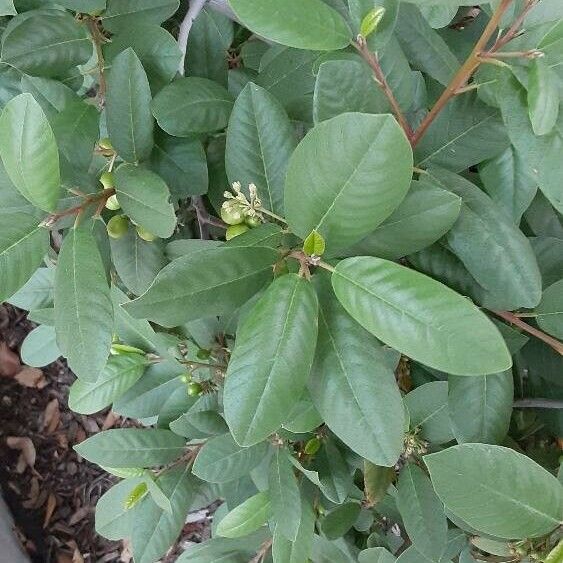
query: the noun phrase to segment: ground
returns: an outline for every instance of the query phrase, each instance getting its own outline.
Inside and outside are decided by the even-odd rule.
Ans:
[[[126,544],[105,540],[94,532],[94,508],[98,498],[113,484],[113,478],[94,465],[82,460],[73,450],[73,446],[92,434],[104,429],[132,425],[134,421],[124,420],[107,411],[91,416],[79,415],[69,410],[67,404],[68,390],[75,378],[62,359],[41,370],[22,366],[18,353],[22,341],[34,325],[26,319],[26,313],[8,305],[1,305],[0,310],[0,482],[6,501],[13,513],[19,538],[34,563],[103,563],[128,562],[131,558]],[[200,541],[207,532],[207,513],[202,511],[190,518],[179,541],[163,561],[172,562],[187,544],[193,541]]]

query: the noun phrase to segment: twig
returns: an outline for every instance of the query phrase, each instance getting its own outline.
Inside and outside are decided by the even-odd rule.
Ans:
[[[563,401],[559,400],[554,400],[542,398],[532,398],[528,399],[523,399],[515,401],[513,405],[516,408],[534,408],[557,409],[563,409]]]
[[[105,62],[102,49],[102,44],[106,42],[106,38],[100,30],[96,18],[88,18],[87,23],[95,47],[97,58],[97,67],[99,75],[99,88],[98,95],[100,108],[103,108],[104,104],[107,86],[104,70],[105,70]]]
[[[528,324],[523,321],[513,313],[506,311],[501,311],[491,310],[492,313],[528,333],[543,341],[561,355],[563,355],[563,343],[556,339]]]
[[[95,203],[98,204],[98,208],[101,209],[105,203],[111,196],[115,194],[115,188],[110,188],[97,193],[86,196],[84,202],[76,206],[48,216],[42,223],[44,227],[51,227],[62,218],[72,215],[80,216],[84,212],[86,208]]]
[[[251,559],[249,563],[260,563],[264,560],[266,555],[268,551],[272,545],[273,541],[272,539],[271,539],[264,541],[259,550],[253,558]]]
[[[529,0],[522,11],[512,24],[506,33],[498,38],[489,51],[496,52],[510,41],[519,35],[519,30],[525,19],[530,10],[537,4],[539,0]]]
[[[384,73],[379,62],[377,54],[372,52],[367,45],[366,41],[363,37],[359,36],[356,42],[352,42],[354,46],[362,56],[372,70],[376,82],[382,90],[390,103],[392,110],[399,124],[404,131],[409,141],[412,140],[413,132],[396,99],[387,81]]]
[[[188,38],[194,21],[202,10],[207,0],[190,0],[189,8],[180,26],[178,36],[178,45],[182,54],[178,71],[183,76],[185,72],[184,68],[185,66],[185,60],[187,49]]]
[[[501,0],[501,2],[493,14],[481,36],[475,45],[470,55],[454,76],[451,81],[430,111],[423,120],[419,127],[413,134],[411,143],[414,148],[438,115],[460,88],[464,88],[470,78],[480,65],[481,61],[479,56],[484,50],[488,42],[495,32],[504,13],[513,0]]]

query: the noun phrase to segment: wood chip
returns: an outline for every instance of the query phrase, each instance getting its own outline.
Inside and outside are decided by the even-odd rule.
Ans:
[[[26,366],[14,376],[17,382],[26,387],[41,389],[47,385],[47,382],[42,371],[39,369]]]
[[[9,448],[13,449],[20,450],[22,459],[28,467],[33,468],[36,460],[36,452],[35,447],[31,439],[27,437],[17,437],[11,436],[6,438],[6,442]]]
[[[19,357],[9,348],[5,342],[0,342],[0,376],[10,377],[14,377],[22,368]]]
[[[48,498],[43,526],[44,530],[48,526],[57,505],[56,498],[54,494],[50,493]]]
[[[60,422],[60,416],[59,403],[56,398],[50,401],[45,408],[43,420],[41,428],[42,430],[45,429],[47,434],[52,434],[57,428]]]
[[[103,423],[102,430],[107,430],[113,427],[120,418],[121,417],[112,411],[109,411]]]

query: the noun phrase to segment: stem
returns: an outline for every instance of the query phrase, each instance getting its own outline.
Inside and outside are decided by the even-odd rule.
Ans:
[[[182,55],[180,61],[178,71],[182,77],[184,76],[185,70],[185,60],[187,49],[187,42],[193,23],[203,8],[207,0],[190,0],[189,8],[180,26],[177,41]]]
[[[504,13],[513,0],[502,0],[498,7],[489,21],[481,36],[475,45],[470,55],[454,76],[451,81],[435,104],[412,136],[411,141],[412,146],[415,147],[438,115],[460,88],[466,86],[467,82],[480,65],[481,61],[479,56],[494,33],[497,28]]]
[[[505,34],[497,39],[490,51],[492,52],[496,52],[519,34],[519,30],[524,21],[525,18],[531,9],[537,4],[539,0],[528,0],[528,1],[524,8]]]
[[[104,70],[105,68],[105,62],[101,45],[107,40],[100,30],[96,18],[88,18],[87,24],[90,31],[91,37],[95,47],[97,58],[97,67],[99,75],[99,89],[98,94],[100,107],[102,108],[104,104],[107,86]]]
[[[257,211],[270,217],[284,224],[284,225],[288,225],[287,221],[282,217],[268,210],[261,207],[257,210]]]
[[[86,208],[95,203],[99,205],[100,210],[108,199],[115,194],[115,188],[111,188],[102,191],[95,194],[86,196],[84,202],[74,207],[52,214],[43,221],[43,226],[47,227],[51,227],[62,218],[72,215],[76,215],[78,217]]]
[[[559,400],[555,400],[540,398],[532,398],[528,399],[522,399],[514,402],[513,406],[516,408],[535,408],[558,409],[563,409],[563,401]]]
[[[334,267],[327,263],[323,261],[319,261],[317,265],[320,267],[329,271],[332,273],[335,272],[336,269]]]
[[[528,324],[523,321],[513,313],[505,311],[501,311],[491,310],[491,312],[506,321],[541,340],[561,355],[563,355],[563,343],[556,339]]]
[[[409,141],[412,140],[413,132],[396,99],[387,81],[384,73],[379,62],[377,54],[370,51],[364,38],[358,38],[358,42],[353,42],[354,46],[362,56],[372,70],[375,80],[386,96],[391,106],[393,112],[398,122],[404,131]]]
[[[273,541],[274,540],[270,539],[264,542],[261,546],[259,550],[256,554],[250,561],[249,563],[259,563],[263,562],[267,553],[272,545]]]

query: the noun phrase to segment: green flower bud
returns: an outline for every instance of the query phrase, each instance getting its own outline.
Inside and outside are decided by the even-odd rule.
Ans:
[[[249,227],[245,224],[235,224],[237,225],[232,225],[227,228],[226,235],[226,239],[227,241],[240,235],[248,231]]]
[[[255,215],[256,216],[247,216],[245,220],[246,226],[247,224],[250,228],[254,228],[259,226],[263,223],[262,222],[259,217]]]
[[[154,241],[158,237],[143,227],[137,224],[136,229],[137,233],[140,238],[148,242],[150,242]]]
[[[128,227],[128,218],[124,215],[114,215],[108,222],[106,226],[107,232],[110,237],[115,239],[119,239],[127,233]]]
[[[117,197],[114,193],[114,195],[110,196],[106,202],[105,207],[110,210],[114,211],[119,210],[121,206],[120,205],[117,199]]]
[[[243,211],[241,208],[232,202],[226,202],[222,207],[220,213],[222,220],[229,225],[237,225],[243,223],[245,219]]]
[[[114,188],[115,184],[114,183],[114,176],[112,172],[106,171],[101,174],[100,178],[100,182],[101,182],[105,189],[109,189]]]
[[[201,384],[196,382],[193,382],[188,385],[188,389],[187,392],[189,396],[199,396],[202,392],[203,389]]]
[[[317,437],[313,437],[315,438],[312,438],[305,444],[304,451],[307,455],[313,455],[317,453],[322,445],[320,439]]]

